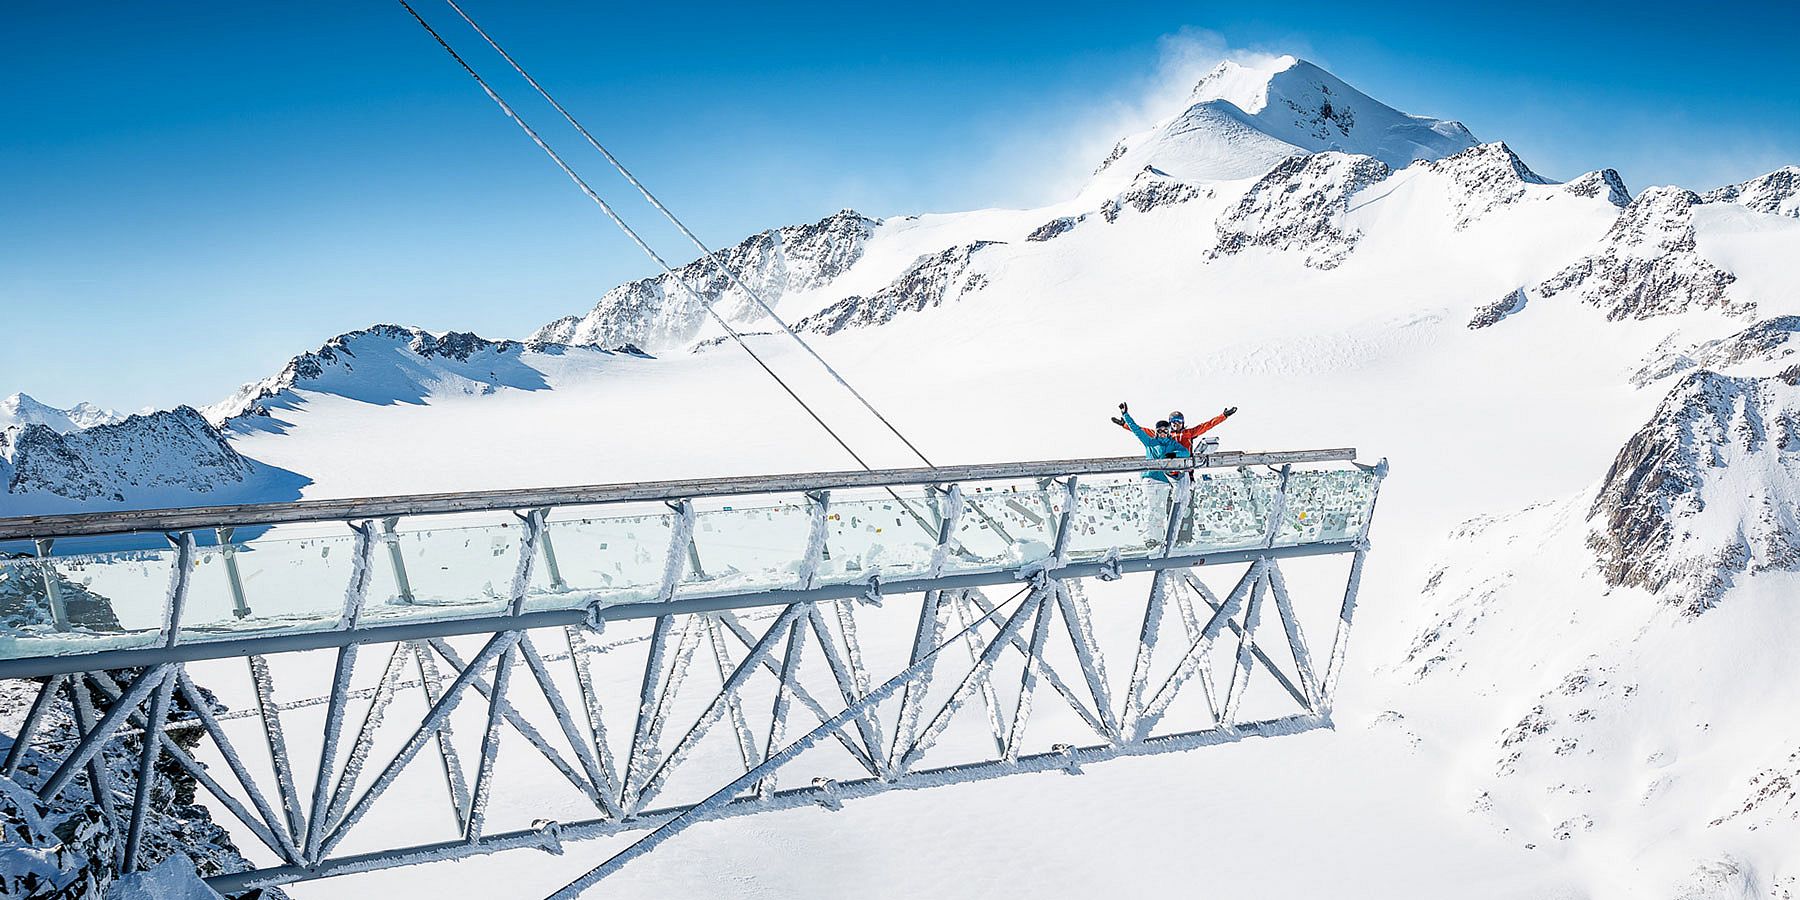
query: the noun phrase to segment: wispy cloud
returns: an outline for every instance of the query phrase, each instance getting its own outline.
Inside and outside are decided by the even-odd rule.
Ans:
[[[1263,64],[1282,54],[1309,55],[1305,46],[1282,47],[1279,52],[1262,48],[1234,47],[1218,32],[1196,28],[1185,28],[1159,38],[1157,55],[1138,73],[1084,103],[1063,107],[1055,121],[1032,123],[996,143],[992,161],[995,195],[1012,204],[1050,203],[1074,196],[1118,139],[1146,130],[1159,121],[1179,113],[1199,80],[1226,59],[1248,65]]]

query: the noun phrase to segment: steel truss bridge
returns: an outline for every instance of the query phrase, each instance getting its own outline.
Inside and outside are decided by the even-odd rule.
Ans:
[[[223,892],[522,848],[561,853],[571,840],[616,836],[630,841],[552,896],[573,897],[693,823],[800,806],[827,808],[888,791],[1082,767],[1120,756],[1158,754],[1329,726],[1385,463],[1359,466],[1351,449],[1268,453],[1218,452],[1191,460],[1102,459],[888,470],[0,519],[0,544],[31,552],[0,560],[0,598],[12,627],[0,630],[0,677],[35,680],[36,698],[0,768],[46,803],[93,803],[118,839],[120,870],[139,867],[146,831],[170,801],[152,775],[172,763],[197,782],[207,807],[232,830],[252,868],[207,879]],[[1317,656],[1302,622],[1332,637]],[[128,752],[129,776],[104,762]]]

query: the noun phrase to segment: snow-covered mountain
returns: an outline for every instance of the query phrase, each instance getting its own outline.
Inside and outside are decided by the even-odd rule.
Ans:
[[[1025,895],[1191,892],[1189,872],[1167,873],[1170,855],[1191,852],[1194,821],[1233,822],[1206,835],[1218,857],[1283,864],[1278,885],[1260,864],[1208,874],[1213,891],[1254,896],[1778,897],[1800,891],[1800,823],[1791,794],[1800,730],[1787,712],[1800,698],[1800,622],[1787,599],[1800,583],[1800,386],[1791,335],[1800,330],[1800,212],[1794,167],[1709,192],[1650,185],[1634,197],[1617,173],[1601,167],[1564,184],[1541,176],[1503,142],[1478,143],[1460,124],[1393,111],[1308,62],[1285,58],[1265,65],[1222,64],[1155,128],[1123,139],[1080,197],[1040,209],[871,218],[850,211],[753,235],[720,255],[939,463],[1128,453],[1105,418],[1119,400],[1187,409],[1240,406],[1220,437],[1239,447],[1353,446],[1392,458],[1336,733],[1093,768],[1080,779],[958,790],[961,815],[920,830],[911,798],[872,802],[831,818],[709,825],[706,866],[651,862],[619,884],[624,894],[712,894],[736,889],[719,871],[836,871],[843,834],[880,834],[896,861],[780,885],[788,895],[826,897],[914,876],[917,858],[934,859],[933,893],[976,896],[995,853],[1029,854],[1014,886]],[[849,463],[665,274],[609,290],[591,311],[543,326],[525,344],[383,326],[339,337],[205,411],[239,458],[305,477],[307,497],[842,468]],[[750,298],[702,259],[676,272],[750,337],[757,351],[877,465],[913,462],[763,319]],[[561,883],[543,860],[498,857],[368,879],[367,890],[511,891]],[[1042,823],[1028,851],[991,833],[999,816]],[[1292,847],[1334,848],[1329,866],[1291,866]],[[33,471],[52,471],[55,431],[41,428]],[[67,464],[66,492],[109,489]],[[190,427],[184,457],[217,451]],[[1102,874],[1057,860],[1120,859]],[[1341,828],[1378,815],[1377,840]]]
[[[613,351],[592,347],[572,347],[535,340],[530,343],[488,340],[467,332],[434,333],[398,325],[379,325],[333,337],[318,349],[295,357],[276,375],[242,386],[235,394],[204,409],[207,420],[235,431],[270,430],[279,432],[288,425],[281,415],[308,402],[308,396],[331,396],[373,405],[422,404],[432,397],[489,395],[502,389],[541,390],[550,387],[550,373],[575,365],[618,356],[644,358],[646,354],[627,343]]]
[[[784,298],[825,287],[859,260],[877,222],[846,208],[813,224],[789,226],[761,232],[716,253],[719,261],[737,276],[733,280],[707,259],[699,259],[675,270],[677,281],[664,274],[623,284],[607,292],[587,315],[565,317],[540,328],[531,336],[532,344],[580,344],[610,347],[631,344],[657,353],[693,342],[708,325],[705,306],[711,306],[730,322],[745,322],[762,316],[747,288],[764,302],[777,307]]]
[[[84,401],[68,409],[58,409],[42,403],[23,393],[15,393],[0,400],[0,432],[16,427],[34,424],[43,425],[60,433],[64,433],[94,426],[122,421],[126,417],[116,412]]]
[[[257,474],[257,467],[237,453],[216,429],[191,407],[128,417],[123,421],[60,433],[49,425],[35,423],[0,431],[0,480],[5,511],[14,514],[97,504],[102,507],[143,506],[208,502],[207,494],[226,494]]]
[[[1440,159],[1473,146],[1478,142],[1461,123],[1405,114],[1369,97],[1318,66],[1291,56],[1281,56],[1256,65],[1223,61],[1196,85],[1184,110],[1145,131],[1120,140],[1099,167],[1086,194],[1114,192],[1147,165],[1185,180],[1227,180],[1258,176],[1284,157],[1328,150],[1373,157],[1391,168],[1404,168],[1415,161]]]

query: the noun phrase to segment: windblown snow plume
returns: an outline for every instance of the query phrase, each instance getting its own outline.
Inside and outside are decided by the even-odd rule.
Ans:
[[[1283,157],[1328,151],[1370,156],[1393,168],[1452,155],[1477,143],[1461,123],[1405,114],[1375,100],[1312,63],[1286,55],[1257,64],[1223,61],[1196,85],[1186,109],[1146,131],[1120,141],[1099,168],[1086,194],[1111,194],[1148,165],[1184,181],[1246,178],[1265,172]]]

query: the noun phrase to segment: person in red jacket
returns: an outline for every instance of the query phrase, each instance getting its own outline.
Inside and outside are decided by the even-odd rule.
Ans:
[[[1179,411],[1172,412],[1168,418],[1170,425],[1170,436],[1191,452],[1195,452],[1194,445],[1197,438],[1219,425],[1237,412],[1237,407],[1228,407],[1219,415],[1192,427],[1186,427],[1184,415]],[[1125,430],[1131,430],[1122,418],[1115,417],[1111,420]]]

